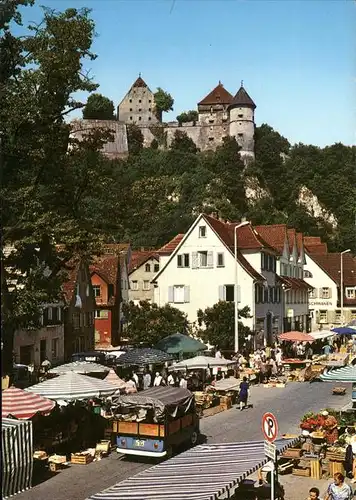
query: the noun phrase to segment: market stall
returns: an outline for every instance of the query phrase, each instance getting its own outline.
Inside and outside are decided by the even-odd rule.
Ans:
[[[231,495],[245,478],[266,464],[268,460],[265,455],[263,441],[221,444],[200,445],[160,464],[150,468],[131,477],[100,493],[91,496],[89,500],[128,500],[132,499],[149,500],[156,498],[163,500],[180,500],[184,498],[198,500],[213,500]],[[275,442],[278,452],[281,453],[297,441],[293,440],[279,440]]]
[[[84,375],[93,375],[99,376],[99,375],[103,376],[107,374],[110,369],[106,366],[96,363],[84,361],[76,361],[74,362],[68,363],[51,368],[48,372],[49,375],[61,375],[65,374],[69,372],[73,372]]]
[[[175,333],[160,340],[156,346],[156,348],[165,352],[172,355],[178,356],[181,358],[185,357],[185,355],[189,355],[204,351],[208,349],[206,345],[199,341],[187,335],[184,335],[179,333]]]
[[[21,389],[13,387],[10,387],[2,392],[2,419],[10,416],[19,419],[30,419],[38,413],[47,415],[52,411],[56,404],[55,402],[39,395],[31,393]]]
[[[32,482],[33,454],[32,425],[32,421],[23,421],[4,418],[2,420],[2,497],[6,498],[31,488]]]
[[[129,385],[117,375],[113,369],[110,369],[104,380],[109,383],[113,385],[117,390],[123,393],[128,393],[137,392],[137,389]]]

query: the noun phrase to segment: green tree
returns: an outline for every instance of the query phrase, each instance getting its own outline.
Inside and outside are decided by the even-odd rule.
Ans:
[[[84,119],[109,120],[115,120],[115,110],[114,106],[113,101],[99,93],[94,93],[89,96],[86,104],[82,112]]]
[[[130,154],[138,154],[143,148],[144,141],[144,137],[141,130],[137,125],[133,124],[131,125],[127,125],[126,127],[127,133],[128,149]]]
[[[0,194],[1,212],[1,258],[3,373],[12,373],[13,334],[16,329],[38,324],[41,305],[58,297],[68,261],[74,255],[93,252],[93,243],[100,243],[103,236],[101,229],[109,223],[102,218],[109,208],[105,205],[111,170],[98,151],[109,137],[96,131],[87,135],[80,143],[70,137],[70,125],[65,122],[65,114],[82,106],[74,97],[78,92],[92,92],[97,87],[86,75],[83,67],[84,61],[96,58],[90,49],[94,33],[94,25],[87,10],[68,9],[61,14],[45,8],[43,22],[30,28],[23,36],[13,36],[11,20],[21,22],[17,8],[27,1],[7,2],[14,10],[5,10],[7,16],[1,18],[3,36],[0,41],[0,49],[2,62],[0,123],[2,182]],[[97,189],[106,193],[99,204],[95,198]],[[56,249],[55,243],[64,243],[64,249],[60,253]],[[98,212],[93,212],[94,198]],[[105,168],[101,178],[101,167]]]
[[[174,100],[172,96],[167,92],[162,89],[162,88],[159,87],[154,95],[154,99],[155,105],[156,115],[159,120],[162,121],[162,116],[163,112],[173,111]]]
[[[193,154],[197,153],[198,149],[196,145],[193,140],[189,137],[188,136],[186,132],[182,132],[181,130],[176,130],[170,147],[172,150],[176,150],[182,152],[189,153],[193,153]]]
[[[197,122],[199,117],[198,112],[195,110],[189,110],[189,111],[181,113],[181,114],[177,116],[177,120],[179,123],[179,124],[191,122]]]
[[[220,301],[211,307],[206,308],[203,312],[200,308],[197,313],[199,327],[202,327],[199,334],[203,341],[207,342],[222,349],[230,350],[234,350],[234,302]],[[241,347],[245,344],[247,335],[251,334],[251,330],[239,321],[239,344]],[[244,309],[239,310],[239,318],[250,318],[250,311],[247,305]]]
[[[188,323],[186,315],[179,310],[167,304],[163,307],[159,307],[157,304],[153,304],[147,301],[141,301],[138,306],[131,302],[123,304],[123,312],[126,322],[126,335],[132,343],[146,342],[153,346],[157,344],[159,340],[174,333],[187,333],[188,329]]]

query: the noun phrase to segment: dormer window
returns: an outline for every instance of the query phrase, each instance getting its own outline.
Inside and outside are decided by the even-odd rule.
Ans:
[[[199,229],[199,237],[201,238],[205,238],[206,236],[206,226],[200,226]]]

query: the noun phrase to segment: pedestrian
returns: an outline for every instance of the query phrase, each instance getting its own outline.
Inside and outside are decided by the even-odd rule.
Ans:
[[[343,474],[339,473],[334,473],[334,482],[329,485],[327,493],[324,500],[352,500],[353,496],[352,488],[345,482],[345,478]]]
[[[218,346],[217,349],[217,350],[215,354],[215,358],[220,359],[222,359],[222,355],[220,350]]]
[[[309,490],[309,495],[308,500],[320,500],[320,492],[318,488],[314,487]]]
[[[139,378],[136,372],[134,370],[132,373],[132,379],[133,379],[135,383],[137,388],[139,387]]]
[[[329,343],[330,342],[326,342],[324,346],[322,348],[324,356],[325,355],[329,355],[332,351],[332,349]]]
[[[247,377],[245,376],[244,375],[243,380],[240,384],[239,400],[240,410],[241,412],[247,405],[247,404],[249,393],[249,385],[247,381]]]
[[[180,378],[179,386],[180,388],[187,389],[187,381],[184,375],[183,375],[181,379]]]
[[[170,386],[174,386],[175,384],[175,379],[172,373],[171,372],[168,376],[167,381],[167,385]]]
[[[148,389],[151,385],[151,375],[147,370],[143,378],[143,384],[144,390]]]
[[[162,385],[163,379],[163,378],[160,374],[159,372],[156,372],[154,381],[153,386],[156,387]]]
[[[272,377],[276,377],[278,373],[278,370],[276,362],[272,357],[270,360],[271,373]]]

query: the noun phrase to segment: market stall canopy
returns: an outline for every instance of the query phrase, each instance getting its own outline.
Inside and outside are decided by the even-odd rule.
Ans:
[[[171,371],[191,370],[198,369],[219,368],[223,368],[234,365],[238,362],[235,360],[229,360],[222,358],[218,358],[206,356],[196,356],[196,357],[185,360],[174,364],[168,368],[170,372]]]
[[[215,382],[214,389],[218,391],[222,391],[239,390],[240,386],[241,380],[234,377],[231,377],[227,378],[223,378]]]
[[[125,389],[127,388],[127,384],[125,381],[118,377],[118,376],[112,368],[109,372],[103,380],[111,384],[116,388],[121,389]]]
[[[31,419],[35,414],[40,413],[45,415],[50,413],[53,409],[56,403],[37,394],[33,394],[21,389],[14,387],[10,387],[2,392],[2,418],[5,418],[9,416],[15,417],[19,419]]]
[[[249,442],[222,444],[200,445],[162,463],[137,474],[100,493],[93,495],[88,500],[151,500],[155,499],[166,500],[180,500],[184,498],[198,500],[214,500],[222,497],[227,498],[228,494],[244,479],[267,463],[269,459],[265,456],[264,441]],[[297,439],[279,440],[274,442],[279,453],[296,443]]]
[[[161,364],[166,362],[172,360],[172,356],[169,354],[160,350],[151,348],[135,348],[126,352],[118,358],[117,363],[119,365],[134,366],[138,366],[154,364]]]
[[[356,366],[351,365],[340,368],[333,369],[325,373],[320,375],[320,380],[328,382],[347,382],[356,383]]]
[[[27,388],[26,390],[54,400],[61,400],[68,401],[86,399],[97,397],[110,396],[116,391],[116,388],[111,384],[105,381],[72,372],[69,372],[65,374],[45,381]]]
[[[311,332],[309,335],[313,337],[315,341],[316,340],[323,339],[331,337],[335,335],[335,333],[329,330],[323,330],[319,331]]]
[[[310,335],[308,334],[297,331],[293,331],[289,332],[286,332],[279,335],[278,336],[279,340],[283,341],[300,342],[314,342],[315,339]]]
[[[356,329],[355,327],[346,325],[347,326],[338,327],[334,328],[331,330],[334,334],[347,335],[356,335]]]
[[[162,339],[157,343],[156,348],[170,354],[184,354],[195,353],[201,351],[207,350],[208,348],[205,344],[187,335],[184,335],[179,333],[175,333]]]
[[[2,483],[1,487],[2,493],[2,497],[6,498],[29,489],[32,485],[33,459],[33,438],[32,421],[15,420],[3,418],[1,423],[2,431]]]
[[[96,373],[104,373],[109,371],[109,368],[103,365],[96,363],[89,362],[83,361],[77,361],[73,362],[54,367],[47,372],[51,374],[61,375],[69,372],[73,372],[85,375],[85,374]]]
[[[194,396],[190,391],[186,389],[168,386],[159,386],[157,387],[153,387],[135,394],[132,394],[112,397],[112,404],[120,406],[129,409],[134,409],[138,408],[147,410],[150,409],[154,411],[154,415],[157,419],[161,419],[166,413],[174,417],[179,409],[181,409],[186,413],[194,402]]]

